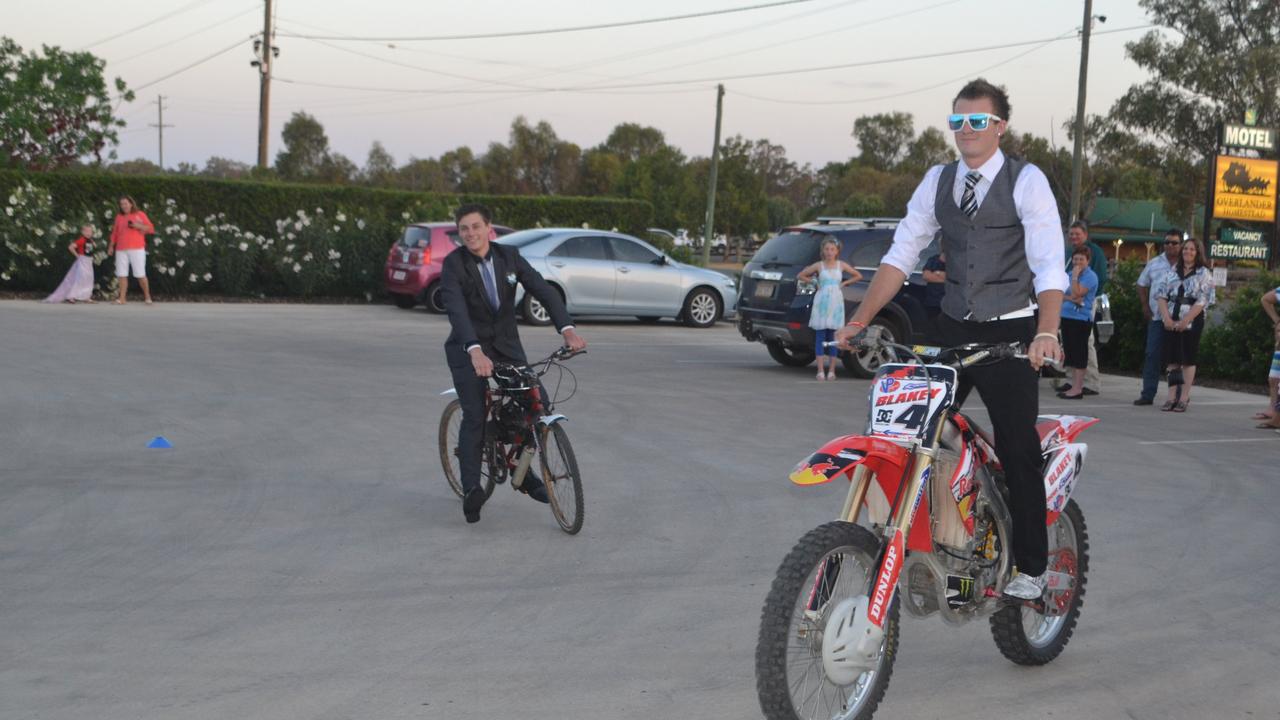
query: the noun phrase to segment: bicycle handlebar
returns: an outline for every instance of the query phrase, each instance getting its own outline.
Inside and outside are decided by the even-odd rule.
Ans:
[[[1028,359],[1024,345],[1018,342],[1000,343],[970,343],[951,347],[921,346],[912,347],[882,340],[877,333],[869,331],[854,339],[854,345],[873,350],[880,347],[891,349],[899,358],[904,354],[925,365],[924,357],[930,357],[936,362],[939,357],[948,352],[958,353],[968,351],[973,352],[951,363],[940,363],[958,370],[988,360],[997,361],[1010,358]],[[1044,358],[1043,362],[1058,370],[1062,368],[1061,362],[1050,358]],[[838,346],[835,341],[824,342],[824,347]]]

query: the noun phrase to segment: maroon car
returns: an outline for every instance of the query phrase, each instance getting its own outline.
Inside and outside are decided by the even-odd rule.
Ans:
[[[445,312],[440,296],[440,275],[445,256],[462,245],[455,222],[418,222],[407,226],[402,238],[390,250],[384,269],[384,286],[398,307],[408,309],[424,302],[431,312]],[[494,225],[492,239],[512,232],[511,228]]]

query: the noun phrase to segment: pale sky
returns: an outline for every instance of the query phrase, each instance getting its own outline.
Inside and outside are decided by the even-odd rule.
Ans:
[[[320,119],[334,148],[362,166],[372,141],[379,139],[402,165],[410,156],[432,157],[464,144],[481,154],[491,141],[505,142],[514,116],[548,121],[560,137],[586,148],[599,144],[622,121],[655,126],[688,155],[709,155],[714,126],[716,81],[725,82],[723,133],[782,144],[791,159],[816,165],[847,159],[857,151],[850,134],[854,117],[899,110],[914,114],[917,132],[927,125],[941,127],[951,99],[966,79],[981,74],[1010,90],[1013,128],[1067,142],[1061,127],[1075,109],[1083,0],[822,0],[733,14],[633,27],[505,39],[369,42],[288,38],[282,33],[376,37],[415,37],[529,30],[643,19],[760,4],[768,0],[649,0],[643,4],[613,0],[364,0],[276,0],[278,58],[272,87],[270,159],[281,149],[279,130],[294,110],[305,110]],[[46,0],[7,14],[2,31],[28,51],[45,44],[92,51],[108,61],[106,73],[137,88],[242,41],[239,46],[144,90],[119,112],[130,124],[120,137],[119,158],[157,158],[156,95],[165,95],[165,164],[203,163],[212,154],[251,163],[256,159],[258,86],[250,35],[263,29],[263,0]],[[1124,56],[1124,43],[1140,38],[1144,30],[1100,34],[1150,22],[1135,0],[1095,0],[1093,12],[1108,18],[1095,26],[1091,46],[1087,112],[1100,113],[1146,74]],[[727,79],[734,76],[892,59],[1056,38],[1068,39],[1045,44],[774,77]],[[348,90],[287,83],[283,80],[354,87]],[[633,87],[657,81],[682,81],[679,85]],[[582,92],[591,85],[632,87]],[[169,14],[173,15],[132,33],[130,29]]]

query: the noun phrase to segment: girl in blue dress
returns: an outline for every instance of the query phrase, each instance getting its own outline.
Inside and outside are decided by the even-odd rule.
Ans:
[[[821,260],[805,268],[796,276],[799,282],[809,282],[817,274],[817,285],[812,303],[809,325],[815,332],[815,352],[817,359],[817,380],[835,380],[835,371],[837,347],[825,345],[834,340],[834,331],[844,325],[844,298],[841,288],[863,279],[861,273],[849,264],[839,259],[840,244],[835,238],[828,236],[821,243]],[[830,368],[826,367],[829,358]]]

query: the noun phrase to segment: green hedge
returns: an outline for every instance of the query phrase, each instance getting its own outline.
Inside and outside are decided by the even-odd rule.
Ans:
[[[133,196],[156,225],[157,234],[149,239],[149,265],[155,269],[156,289],[166,293],[210,293],[291,296],[367,297],[381,292],[381,271],[389,247],[401,235],[405,222],[448,220],[458,204],[480,201],[493,209],[495,222],[518,228],[541,226],[588,226],[640,233],[651,223],[652,205],[636,200],[538,196],[440,195],[358,187],[215,180],[172,176],[125,176],[92,172],[31,173],[0,169],[0,287],[18,290],[52,290],[71,261],[62,248],[75,237],[79,224],[90,221],[102,236],[109,232],[115,201],[121,194]],[[110,273],[99,269],[100,284],[105,291],[115,284]],[[106,262],[103,242],[95,262]]]

